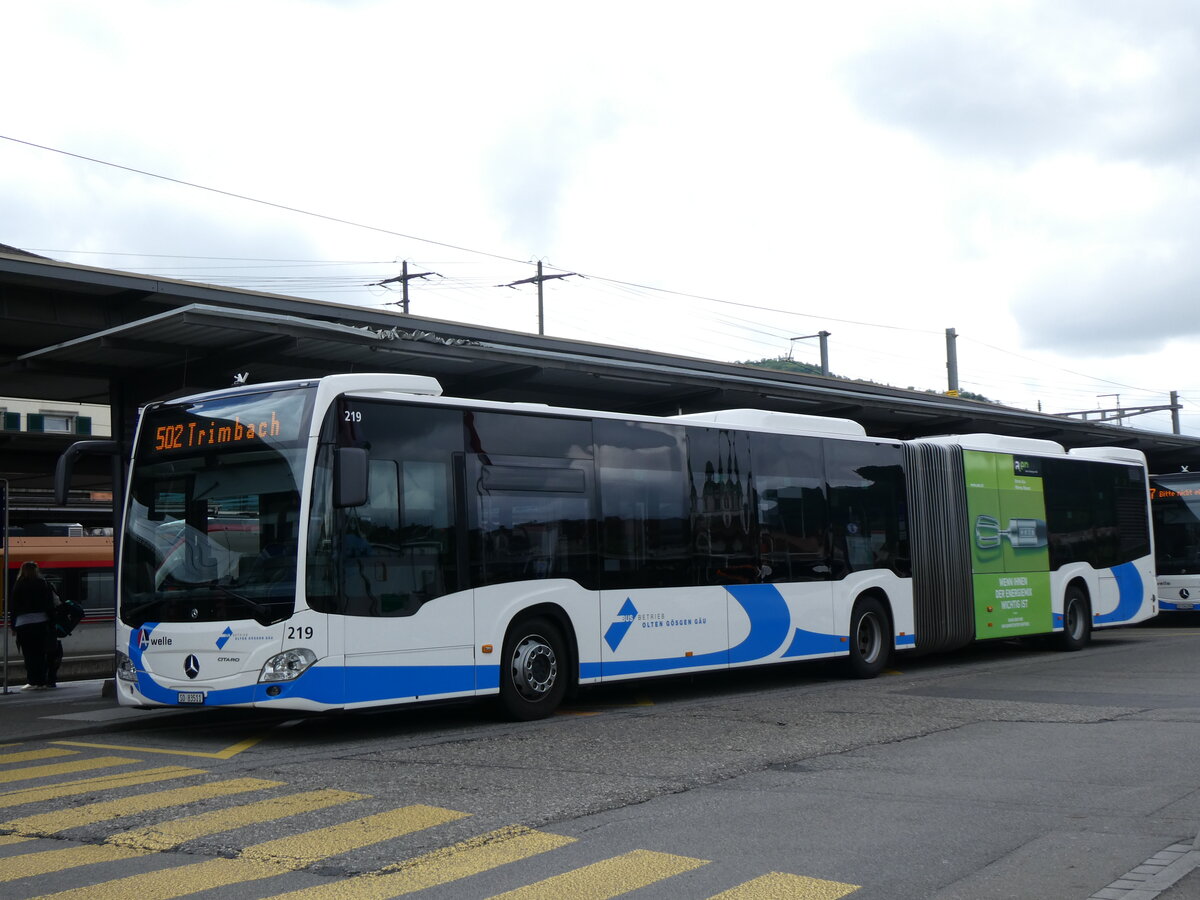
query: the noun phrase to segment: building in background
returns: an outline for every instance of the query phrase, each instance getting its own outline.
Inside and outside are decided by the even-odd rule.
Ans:
[[[66,448],[77,440],[108,439],[112,432],[109,406],[101,404],[0,396],[0,474],[9,484],[8,524],[10,537],[64,537],[112,535],[112,490],[81,489],[73,491],[66,506],[56,504],[49,482],[59,457]]]
[[[106,405],[5,397],[0,397],[0,428],[5,432],[20,432],[104,438],[111,436],[109,409]]]

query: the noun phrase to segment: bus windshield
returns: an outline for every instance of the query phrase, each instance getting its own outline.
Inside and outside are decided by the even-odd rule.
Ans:
[[[301,481],[312,398],[311,389],[291,389],[236,395],[154,407],[145,412],[134,458],[121,560],[120,618],[127,625],[137,628],[147,622],[212,622],[253,619],[265,625],[288,618],[294,612]]]
[[[1159,575],[1200,574],[1200,475],[1183,474],[1164,476],[1150,476],[1155,543],[1156,568]]]

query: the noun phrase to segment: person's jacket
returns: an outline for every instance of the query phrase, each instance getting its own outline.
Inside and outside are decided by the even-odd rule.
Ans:
[[[10,599],[10,621],[15,621],[17,617],[25,614],[41,612],[45,613],[50,621],[53,621],[54,609],[54,593],[48,582],[40,576],[20,578],[15,582]]]

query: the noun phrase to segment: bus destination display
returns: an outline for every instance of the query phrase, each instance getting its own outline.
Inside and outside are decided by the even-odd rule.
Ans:
[[[267,443],[275,445],[294,442],[301,437],[308,419],[309,391],[276,391],[267,393],[215,400],[185,405],[168,405],[147,411],[142,444],[154,455],[222,449],[232,450]]]
[[[206,422],[190,419],[156,426],[154,450],[160,452],[208,447],[235,445],[280,436],[281,426],[276,410],[271,410],[269,419],[256,422],[242,422],[240,416],[235,416],[232,422],[211,420]]]

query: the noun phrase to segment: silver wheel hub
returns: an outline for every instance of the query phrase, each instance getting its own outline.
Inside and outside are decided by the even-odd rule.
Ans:
[[[515,649],[512,661],[512,679],[517,690],[528,699],[539,699],[552,689],[557,679],[557,661],[553,648],[540,636],[532,635],[523,639]]]
[[[1083,621],[1079,603],[1072,601],[1068,607],[1066,628],[1072,638],[1080,638],[1082,631],[1082,625]]]
[[[879,624],[875,616],[869,614],[864,616],[859,620],[856,636],[857,649],[861,658],[866,662],[871,663],[876,659],[881,651],[882,643],[882,632]]]

